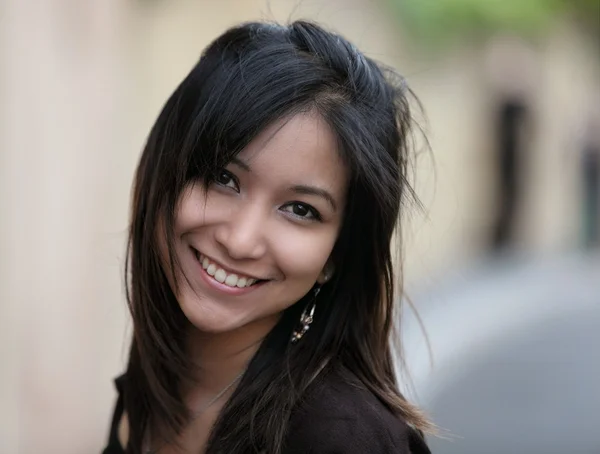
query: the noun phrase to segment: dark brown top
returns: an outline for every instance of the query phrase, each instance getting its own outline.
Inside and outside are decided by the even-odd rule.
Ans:
[[[292,415],[283,454],[431,454],[423,439],[419,433],[393,414],[347,370],[343,369],[327,374],[315,382],[309,389],[302,403]],[[122,383],[125,378],[121,376],[115,381],[119,395],[111,427],[108,444],[102,454],[125,454],[117,438],[117,427],[123,412]]]

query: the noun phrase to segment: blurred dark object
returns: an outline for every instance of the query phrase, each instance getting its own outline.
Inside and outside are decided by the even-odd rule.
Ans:
[[[509,251],[514,243],[521,212],[523,195],[527,191],[531,180],[528,174],[533,130],[530,126],[537,122],[532,117],[536,114],[535,103],[537,84],[541,73],[538,51],[526,41],[514,35],[497,35],[488,41],[484,50],[483,58],[486,89],[490,98],[489,106],[491,126],[488,147],[493,178],[489,185],[489,189],[493,195],[491,227],[489,242],[492,252],[496,253]]]
[[[591,144],[584,149],[582,163],[583,206],[584,220],[583,218],[584,232],[584,245],[587,249],[600,246],[600,148],[595,144]]]
[[[510,247],[513,237],[519,200],[521,196],[522,167],[524,163],[526,150],[522,132],[528,115],[528,110],[524,101],[507,98],[499,103],[496,118],[497,140],[495,151],[496,156],[494,162],[497,178],[497,213],[493,228],[491,242],[493,251],[500,251]]]
[[[582,143],[581,170],[582,223],[583,225],[583,245],[585,249],[597,248],[600,244],[600,109],[599,105],[600,101],[600,95],[590,102],[592,102]]]

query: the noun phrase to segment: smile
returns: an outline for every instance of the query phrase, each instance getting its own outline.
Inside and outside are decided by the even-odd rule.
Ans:
[[[232,272],[223,268],[218,264],[215,263],[193,248],[194,255],[201,266],[208,276],[217,282],[233,289],[241,289],[254,286],[257,284],[265,281],[261,280],[237,273]]]

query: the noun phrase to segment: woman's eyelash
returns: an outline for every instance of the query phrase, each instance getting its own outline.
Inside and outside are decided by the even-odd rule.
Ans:
[[[232,173],[226,169],[222,169],[215,175],[214,181],[218,184],[225,187],[229,187],[239,192],[239,182],[236,176]]]
[[[304,220],[317,221],[322,222],[322,217],[319,212],[315,208],[308,204],[301,202],[291,202],[287,204],[282,208],[291,208],[291,210],[284,210],[291,214],[295,217]],[[310,213],[311,217],[304,216]]]

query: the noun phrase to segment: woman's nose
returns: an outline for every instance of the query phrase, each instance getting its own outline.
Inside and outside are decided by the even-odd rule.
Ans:
[[[266,236],[264,215],[259,207],[251,206],[239,207],[229,215],[227,219],[218,226],[215,233],[215,239],[225,250],[230,257],[237,260],[250,259],[258,259],[266,252]]]

